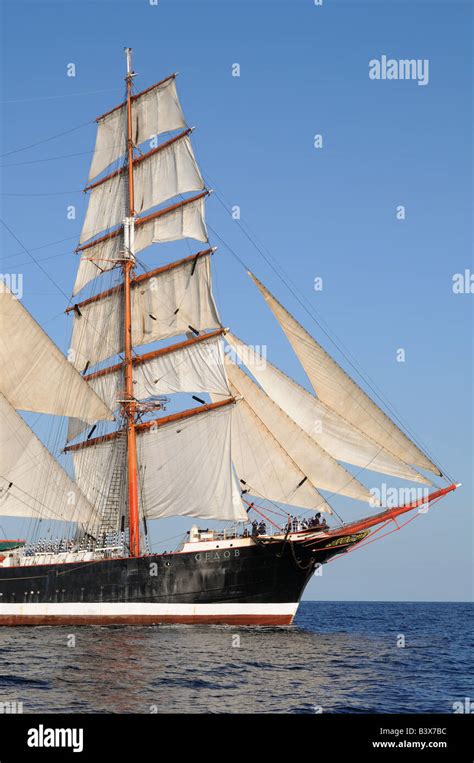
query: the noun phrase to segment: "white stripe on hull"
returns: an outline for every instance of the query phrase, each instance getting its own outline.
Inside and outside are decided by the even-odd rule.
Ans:
[[[34,603],[0,604],[0,625],[29,624],[65,624],[74,623],[87,624],[128,623],[139,624],[167,622],[189,623],[270,624],[291,624],[299,603],[273,603],[251,604],[241,603],[179,604],[145,603],[76,603]]]

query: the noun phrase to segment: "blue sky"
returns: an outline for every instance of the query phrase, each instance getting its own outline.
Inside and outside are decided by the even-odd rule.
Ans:
[[[0,3],[3,17],[1,101],[2,218],[58,285],[54,286],[3,228],[1,272],[24,274],[24,303],[63,349],[67,349],[70,325],[63,312],[75,275],[75,249],[85,209],[83,193],[94,139],[93,119],[119,102],[123,91],[123,45],[132,46],[139,90],[178,70],[178,89],[188,123],[197,127],[192,140],[208,185],[219,191],[229,205],[240,205],[242,218],[289,279],[309,310],[324,322],[439,462],[464,486],[402,531],[328,566],[307,588],[306,598],[361,599],[467,600],[472,596],[472,307],[474,294],[453,294],[452,275],[474,268],[470,254],[472,154],[470,4],[466,2],[341,2],[325,0],[321,8],[309,0],[270,2],[183,2],[176,0],[114,2]],[[340,360],[342,356],[213,196],[207,207],[212,242],[221,246],[214,258],[215,292],[224,324],[249,343],[267,344],[270,359],[301,382],[308,383],[281,332],[238,261],[216,236],[221,237],[315,336]],[[368,75],[370,59],[382,57],[429,59],[429,85],[422,87],[414,81],[372,81]],[[150,267],[188,252],[181,245],[166,245],[150,255]],[[154,536],[169,537],[184,526],[180,520],[167,520],[154,529]],[[63,136],[24,151],[15,150],[77,127]],[[19,531],[19,524],[7,519],[1,524],[10,532]],[[77,220],[67,220],[66,209],[77,205]],[[314,149],[314,134],[323,134],[323,149]],[[396,220],[396,206],[406,207],[406,220]],[[345,520],[365,507],[344,508]],[[323,277],[323,291],[314,291],[314,278]],[[75,63],[76,77],[67,77],[67,64]],[[398,348],[405,349],[405,363],[395,360]],[[231,77],[234,63],[240,63],[241,77]]]

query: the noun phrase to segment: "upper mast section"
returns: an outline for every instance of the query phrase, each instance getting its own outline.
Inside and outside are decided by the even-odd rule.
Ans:
[[[133,217],[135,213],[134,206],[134,193],[133,170],[133,150],[132,127],[131,96],[132,81],[135,74],[132,69],[132,49],[127,47],[125,49],[127,69],[127,73],[125,78],[127,85],[127,143],[128,165],[128,186],[129,208],[128,212],[129,217]]]

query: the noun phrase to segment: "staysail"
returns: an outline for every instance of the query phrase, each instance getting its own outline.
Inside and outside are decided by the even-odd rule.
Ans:
[[[0,427],[0,514],[6,516],[15,516],[52,519],[87,524],[96,517],[95,510],[79,489],[4,396],[0,393],[0,418],[2,423]]]
[[[420,467],[441,476],[439,469],[366,394],[316,341],[270,293],[258,279],[250,274],[278,321],[300,361],[319,399],[348,422],[405,463]]]
[[[99,419],[113,419],[112,413],[99,396],[91,389],[44,331],[8,288],[0,279],[0,391],[15,409],[67,416],[81,415],[86,422],[93,422]]]
[[[311,510],[332,513],[330,506],[321,494],[316,490],[315,486],[252,409],[245,399],[238,401],[233,411],[232,432],[232,460],[243,491],[258,498]],[[238,391],[231,384],[231,388],[234,393]]]
[[[365,469],[416,482],[431,484],[425,477],[374,441],[344,419],[317,398],[273,365],[268,359],[228,331],[226,335],[226,340],[240,362],[244,364],[266,393],[301,429],[324,449],[334,459]]]
[[[229,380],[263,424],[311,483],[315,487],[356,499],[369,502],[372,498],[369,490],[365,487],[333,458],[313,439],[292,420],[288,415],[235,364],[228,360],[227,369]]]
[[[95,509],[15,409],[64,416],[82,415],[89,424],[99,419],[112,420],[113,414],[100,397],[81,377],[56,346],[4,283],[0,280],[0,364],[2,368],[0,382],[0,515],[56,519],[86,524],[97,517]]]

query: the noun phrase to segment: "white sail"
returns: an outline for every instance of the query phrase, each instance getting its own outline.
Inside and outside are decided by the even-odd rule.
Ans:
[[[315,487],[367,502],[371,500],[370,492],[308,435],[264,392],[242,371],[233,362],[227,362],[228,379],[277,441]]]
[[[134,146],[163,133],[186,126],[176,91],[175,77],[174,76],[132,98],[132,133]],[[126,150],[127,120],[127,112],[126,103],[122,105],[97,120],[98,126],[94,153],[89,174],[90,181],[123,155]]]
[[[191,393],[215,393],[226,397],[230,397],[224,362],[224,343],[219,335],[152,358],[134,366],[133,382],[135,399],[142,400],[155,396],[184,392]],[[107,404],[112,410],[118,406],[117,400],[123,399],[123,368],[95,377],[88,382],[92,388]],[[75,438],[88,426],[84,421],[75,418],[69,420],[68,441]]]
[[[270,293],[258,279],[251,275],[253,279],[281,326],[300,361],[319,399],[343,418],[384,448],[395,455],[405,463],[423,468],[440,475],[439,470],[431,461],[366,394],[313,338]]]
[[[74,321],[71,340],[71,356],[75,367],[80,371],[84,371],[101,360],[115,355],[123,350],[123,323],[121,319],[123,307],[121,291],[116,291],[111,294],[96,301],[80,307],[80,313],[75,312],[73,317]]]
[[[0,515],[40,518],[77,522],[88,524],[91,519],[96,519],[95,511],[80,490],[2,394],[0,394],[0,501]]]
[[[134,375],[134,396],[140,400],[156,395],[164,395],[183,392],[215,393],[230,396],[224,363],[224,345],[221,337],[216,336],[207,340],[190,345],[176,351],[163,354],[137,366]]]
[[[270,363],[267,359],[235,337],[231,332],[226,332],[226,338],[239,359],[247,368],[272,400],[290,416],[292,420],[336,460],[399,478],[431,485],[429,480],[372,440],[342,418],[314,396]]]
[[[97,186],[90,191],[88,204],[85,219],[79,240],[81,244],[107,229],[112,228],[122,222],[127,215],[127,179],[125,173],[119,172],[112,176],[106,181]]]
[[[259,498],[322,512],[332,513],[331,508],[294,461],[282,447],[243,398],[234,406],[232,426],[232,458],[242,489]]]
[[[205,185],[194,156],[189,136],[185,135],[165,148],[136,163],[134,170],[135,194],[135,210],[139,213],[158,205],[179,194],[203,190]]]
[[[204,412],[184,420],[167,423],[153,431],[146,431],[138,434],[137,441],[139,472],[144,514],[150,519],[174,515],[189,516],[220,520],[247,521],[247,513],[243,507],[232,469],[231,454],[232,410],[235,406],[231,404],[224,407]]]
[[[127,120],[126,106],[121,106],[98,120],[95,148],[91,164],[89,175],[89,180],[91,180],[99,174],[106,168],[123,156],[126,150]]]
[[[147,90],[133,98],[132,105],[132,132],[134,145],[138,145],[153,138],[157,135],[184,127],[185,120],[177,94],[175,75],[165,81]]]
[[[135,249],[136,253],[155,243],[163,243],[188,238],[204,242],[208,241],[208,236],[205,221],[205,207],[204,196],[192,202],[178,207],[148,222],[136,225],[135,230]]]
[[[123,400],[125,396],[124,383],[124,373],[122,368],[121,370],[98,376],[86,382],[94,391],[112,410],[118,410],[120,405],[118,401]],[[77,437],[89,427],[89,424],[80,417],[70,417],[68,422],[67,441],[69,442]]]
[[[204,189],[204,182],[197,166],[188,135],[186,134],[168,145],[148,153],[134,162],[135,213],[140,213],[180,194]],[[91,189],[88,207],[80,239],[81,244],[101,232],[120,224],[125,217],[127,194],[126,172],[118,172]]]
[[[221,326],[211,289],[210,255],[204,255],[197,258],[188,259],[183,263],[137,283],[132,288],[132,341],[134,346],[148,343],[196,330],[216,329]],[[79,307],[81,315],[74,311],[74,324],[71,346],[74,353],[74,361],[77,368],[82,370],[123,351],[122,322],[120,318],[123,300],[121,291],[117,290],[108,296]]]
[[[139,218],[135,221],[134,254],[136,254],[154,243],[163,243],[188,238],[204,242],[208,240],[207,230],[205,223],[205,209],[204,196],[190,202],[181,202],[179,206],[174,205],[168,210],[164,208],[156,218],[142,222]],[[88,283],[102,273],[115,267],[117,262],[123,258],[123,225],[113,237],[94,243],[81,251],[81,257],[73,292],[74,296]]]
[[[111,270],[123,256],[123,234],[118,235],[94,244],[81,252],[79,265],[75,282],[72,294],[74,296],[80,292],[89,282],[104,272]]]
[[[86,421],[91,422],[101,419],[113,419],[113,415],[100,398],[86,383],[71,364],[18,300],[10,291],[4,282],[0,280],[0,391],[8,400],[13,407],[21,410],[68,416],[81,415]]]

